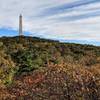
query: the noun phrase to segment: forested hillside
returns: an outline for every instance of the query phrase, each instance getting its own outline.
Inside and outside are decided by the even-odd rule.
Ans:
[[[58,41],[48,40],[32,37],[27,37],[21,36],[23,37],[4,37],[0,38],[0,89],[1,87],[0,94],[0,100],[31,100],[99,100],[100,98],[100,47],[98,47],[90,45],[83,45],[71,43],[61,43]]]

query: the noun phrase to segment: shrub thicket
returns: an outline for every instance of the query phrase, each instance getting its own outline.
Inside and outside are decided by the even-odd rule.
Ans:
[[[35,72],[37,68],[38,72],[41,68],[45,68],[42,70],[46,71],[46,72],[48,76],[47,77],[51,79],[49,80],[48,78],[47,81],[48,83],[42,83],[48,86],[49,83],[50,87],[52,89],[48,91],[53,91],[60,92],[61,89],[61,94],[63,94],[62,98],[64,100],[63,98],[68,98],[68,96],[71,96],[71,92],[73,95],[74,96],[69,98],[76,98],[76,100],[81,99],[86,97],[89,100],[89,96],[90,94],[91,98],[98,98],[99,93],[96,93],[96,91],[98,92],[99,90],[99,86],[100,86],[98,81],[100,78],[99,74],[98,73],[100,72],[100,68],[98,67],[97,66],[100,66],[100,47],[90,46],[92,45],[84,45],[76,44],[70,43],[72,44],[66,43],[59,43],[58,41],[54,41],[41,39],[29,37],[21,37],[21,41],[19,41],[19,37],[8,38],[5,37],[1,38],[0,39],[0,84],[4,85],[8,85],[15,81],[16,85],[16,77],[18,77],[24,74],[30,73],[35,70]],[[51,67],[55,66],[54,67],[56,66],[56,70],[61,70],[57,72],[57,71],[52,72],[54,68],[50,69],[50,65]],[[61,81],[65,82],[65,84],[63,83],[59,86],[60,83],[59,83],[62,78],[63,80]],[[68,93],[68,88],[70,91],[70,92],[66,97],[66,93]],[[55,79],[57,76],[58,81],[55,83]],[[91,85],[95,86],[93,89],[91,86]],[[38,81],[40,79],[38,79],[34,81]],[[72,86],[74,90],[73,92],[72,90]],[[92,97],[94,93],[95,97]],[[63,67],[66,65],[68,67]],[[52,81],[53,79],[54,83],[53,84]],[[47,96],[48,95],[49,97],[49,94],[45,95]],[[84,92],[84,96],[82,95]],[[97,67],[98,70],[96,70]],[[88,78],[87,79],[87,80],[84,79]],[[50,83],[48,82],[51,82],[51,85]],[[92,93],[91,91],[92,88]],[[74,66],[75,64],[75,68]],[[60,65],[60,69],[59,67]],[[50,78],[49,76],[50,74]],[[75,81],[74,79],[75,77]],[[77,90],[76,88],[77,86]]]

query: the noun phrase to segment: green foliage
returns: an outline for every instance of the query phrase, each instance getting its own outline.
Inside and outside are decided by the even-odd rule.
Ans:
[[[13,78],[14,74],[15,66],[14,62],[11,60],[10,56],[6,55],[4,51],[0,51],[0,84],[10,85],[8,84],[12,83]]]
[[[36,49],[31,50],[27,49],[29,50],[20,50],[15,53],[12,54],[13,59],[14,59],[17,64],[18,67],[19,65],[19,68],[18,73],[27,72],[31,71],[32,70],[38,69],[39,67],[43,67],[46,61],[47,54],[46,53],[41,51],[37,51]]]
[[[12,84],[14,76],[16,72],[16,70],[14,69],[10,69],[8,73],[3,81],[3,82],[5,85],[9,85]]]

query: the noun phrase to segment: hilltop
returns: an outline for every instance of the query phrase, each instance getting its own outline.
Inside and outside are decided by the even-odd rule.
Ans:
[[[1,87],[0,95],[0,99],[3,100],[9,100],[7,99],[16,100],[16,99],[20,100],[24,99],[29,100],[99,100],[100,98],[100,47],[89,45],[85,45],[70,43],[61,43],[58,41],[56,41],[44,39],[33,37],[27,37],[21,36],[23,37],[4,37],[0,38],[0,89]]]

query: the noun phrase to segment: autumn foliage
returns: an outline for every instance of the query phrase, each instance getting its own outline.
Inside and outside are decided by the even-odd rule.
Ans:
[[[98,47],[87,45],[74,44],[62,43],[57,42],[59,41],[54,41],[35,38],[29,37],[22,37],[22,39],[20,42],[18,37],[8,38],[3,37],[5,38],[0,38],[0,91],[0,99],[3,100],[99,100],[100,98],[100,47]]]

